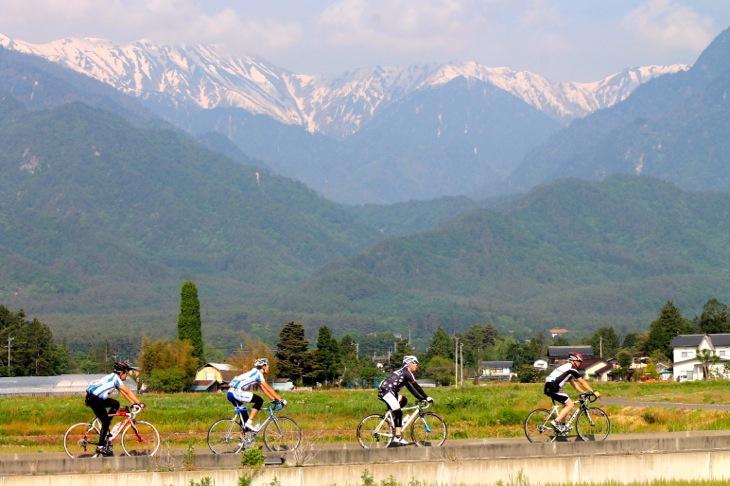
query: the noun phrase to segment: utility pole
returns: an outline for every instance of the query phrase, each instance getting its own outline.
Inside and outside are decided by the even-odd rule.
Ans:
[[[464,384],[464,379],[463,374],[464,376],[463,365],[463,343],[460,343],[459,349],[460,353],[460,372],[461,384],[462,388]]]
[[[459,338],[455,336],[455,387],[457,387],[458,389],[459,383]]]
[[[7,359],[8,363],[8,375],[10,374],[11,356],[11,341],[15,340],[14,339],[13,337],[8,336],[8,343],[6,347],[7,347],[8,351],[8,355]]]

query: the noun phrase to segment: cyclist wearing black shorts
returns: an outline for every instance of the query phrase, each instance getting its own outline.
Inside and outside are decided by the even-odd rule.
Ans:
[[[559,432],[565,431],[565,419],[573,408],[575,404],[570,397],[563,391],[563,387],[566,383],[570,383],[580,394],[586,393],[583,388],[588,392],[600,396],[599,392],[595,392],[578,371],[582,363],[583,359],[582,355],[578,353],[570,353],[567,362],[553,370],[546,378],[544,389],[544,394],[556,401],[564,405],[556,419],[551,421],[551,425]]]
[[[144,408],[144,404],[139,401],[134,393],[124,383],[128,376],[129,372],[132,368],[126,362],[118,362],[114,364],[114,372],[90,383],[87,387],[86,392],[85,404],[91,408],[99,419],[101,424],[99,443],[97,449],[97,453],[106,456],[112,455],[111,451],[108,447],[108,441],[109,429],[112,419],[109,415],[117,413],[120,407],[120,402],[110,397],[110,395],[114,390],[118,390],[131,404]]]
[[[405,386],[414,396],[417,400],[425,400],[432,403],[433,401],[416,381],[414,374],[418,366],[418,359],[414,356],[405,356],[403,359],[404,366],[387,376],[379,386],[378,398],[386,403],[389,408],[393,413],[395,432],[395,436],[392,442],[399,445],[405,445],[409,444],[406,440],[402,438],[402,422],[403,416],[402,409],[407,403],[407,398],[399,394],[400,389]]]

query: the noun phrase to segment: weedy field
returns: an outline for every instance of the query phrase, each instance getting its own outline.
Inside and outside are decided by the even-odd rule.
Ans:
[[[663,402],[694,404],[730,404],[730,387],[727,381],[675,383],[593,383],[594,387],[607,397],[646,402],[646,408],[595,403],[608,411],[612,425],[612,433],[627,433],[730,429],[730,412],[697,408],[663,408],[657,405]],[[448,439],[523,437],[522,421],[533,408],[550,406],[550,401],[542,393],[542,384],[491,383],[478,386],[467,385],[463,388],[444,387],[426,390],[436,400],[431,410],[443,416],[449,426]],[[0,453],[37,452],[61,452],[63,433],[72,424],[93,419],[93,412],[83,404],[83,395],[69,396],[29,396],[3,397],[0,401]],[[280,414],[293,418],[302,427],[305,443],[355,442],[355,427],[361,418],[370,413],[384,411],[385,407],[378,399],[376,390],[329,389],[313,391],[296,391],[283,394],[290,404]],[[205,447],[207,429],[216,419],[233,416],[233,410],[222,393],[182,393],[178,394],[146,394],[139,396],[149,406],[139,417],[157,426],[163,441],[163,446],[168,448]],[[569,386],[568,392],[576,396]]]

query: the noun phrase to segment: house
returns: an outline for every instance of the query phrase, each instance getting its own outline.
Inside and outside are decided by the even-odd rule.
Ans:
[[[726,369],[725,365],[730,362],[730,334],[693,334],[691,335],[679,335],[670,340],[670,345],[673,349],[673,367],[672,378],[676,381],[690,381],[701,380],[705,378],[705,361],[697,355],[706,351],[714,362],[709,363],[707,371],[710,376],[730,378],[730,372]]]
[[[549,332],[552,338],[554,338],[558,336],[562,336],[564,334],[570,332],[566,329],[551,329]]]
[[[614,367],[612,363],[600,358],[585,358],[581,366],[581,370],[584,374],[584,378],[604,382],[609,381],[610,373],[613,371]]]
[[[594,355],[593,348],[588,345],[578,345],[574,346],[548,346],[548,357],[553,365],[558,366],[566,361],[570,353],[578,353],[582,355],[584,359],[593,357]]]
[[[208,392],[217,391],[227,387],[228,382],[238,375],[241,371],[228,364],[222,363],[208,363],[197,370],[193,383],[190,388],[190,391],[204,391]]]
[[[514,361],[481,361],[479,365],[479,371],[480,379],[487,380],[502,380],[509,381],[516,374],[512,372],[514,365]]]

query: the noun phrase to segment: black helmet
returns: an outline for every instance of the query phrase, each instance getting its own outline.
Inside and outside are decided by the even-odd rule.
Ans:
[[[131,369],[131,367],[125,362],[115,362],[114,365],[114,373],[120,374],[124,373],[128,373]]]

